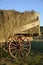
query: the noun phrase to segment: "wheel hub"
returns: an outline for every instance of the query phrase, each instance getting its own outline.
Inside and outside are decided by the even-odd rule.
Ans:
[[[20,49],[20,45],[17,45],[17,49]]]

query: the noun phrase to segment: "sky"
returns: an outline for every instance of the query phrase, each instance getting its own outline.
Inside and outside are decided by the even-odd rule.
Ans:
[[[33,10],[40,13],[40,26],[43,26],[43,0],[0,0],[0,10],[14,10],[22,12],[26,11],[30,11]]]

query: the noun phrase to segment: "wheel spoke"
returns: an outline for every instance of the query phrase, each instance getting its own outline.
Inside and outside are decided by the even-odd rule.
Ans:
[[[26,52],[27,51],[23,50],[23,53],[26,54]]]
[[[10,48],[11,50],[16,49],[16,47],[12,47],[14,48]]]
[[[24,47],[29,47],[29,45],[24,45]]]
[[[13,50],[15,51],[12,51],[13,54],[16,53],[17,49]]]
[[[24,50],[28,51],[29,49],[28,48],[24,48]]]
[[[13,46],[18,46],[16,44],[12,43]]]
[[[17,56],[18,55],[18,51],[16,50],[15,56]]]
[[[19,50],[18,55],[20,58],[20,52]]]
[[[23,45],[28,45],[28,42],[23,42]]]
[[[21,55],[23,58],[24,54],[23,51],[21,51]]]

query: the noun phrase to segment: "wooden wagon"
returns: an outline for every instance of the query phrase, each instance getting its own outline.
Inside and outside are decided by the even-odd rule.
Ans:
[[[29,54],[31,49],[31,45],[30,41],[34,40],[33,39],[32,36],[36,36],[40,35],[40,24],[39,20],[40,22],[39,17],[39,13],[33,12],[34,11],[30,12],[21,12],[23,13],[15,11],[11,10],[13,11],[9,10],[2,10],[4,11],[0,10],[0,43],[4,43],[5,44],[1,44],[1,45],[5,52],[9,52],[10,54],[13,58],[22,57],[27,57]]]

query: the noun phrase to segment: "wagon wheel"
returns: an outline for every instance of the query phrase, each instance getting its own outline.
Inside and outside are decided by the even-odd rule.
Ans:
[[[10,42],[9,47],[9,51],[10,55],[14,58],[21,57],[27,57],[29,55],[31,47],[31,45],[27,38],[24,36],[15,36],[13,40],[13,42]]]
[[[4,45],[3,46],[3,50],[6,52],[8,52],[9,42],[6,41]]]

